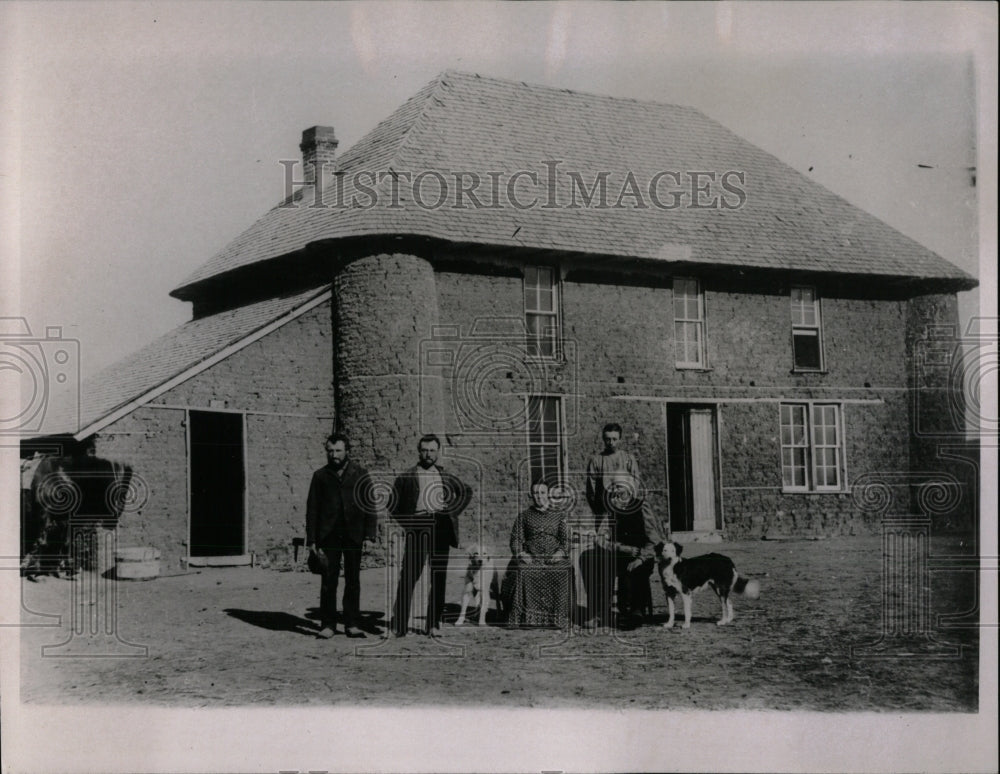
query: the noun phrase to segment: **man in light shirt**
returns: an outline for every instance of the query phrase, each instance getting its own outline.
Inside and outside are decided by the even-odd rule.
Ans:
[[[626,502],[640,494],[641,480],[638,463],[634,455],[629,451],[619,448],[622,433],[620,424],[608,423],[602,430],[603,449],[591,457],[587,465],[586,492],[587,500],[595,519],[595,528],[600,526],[601,518],[610,512],[617,501]]]
[[[472,490],[455,476],[443,470],[437,462],[441,445],[437,435],[424,435],[418,443],[419,463],[396,478],[390,512],[405,531],[405,545],[391,623],[386,633],[388,637],[400,637],[406,635],[413,591],[428,561],[430,565],[430,589],[428,598],[425,634],[439,635],[444,603],[446,575],[450,548],[459,546],[459,516],[471,502]]]

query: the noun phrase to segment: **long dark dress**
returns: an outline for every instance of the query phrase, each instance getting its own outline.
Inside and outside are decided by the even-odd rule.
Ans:
[[[564,627],[568,625],[570,589],[572,581],[571,566],[567,558],[567,533],[564,513],[552,510],[541,511],[532,506],[519,514],[513,526],[510,543],[511,552],[515,558],[511,564],[512,583],[508,603],[509,609],[508,624],[513,626]],[[531,555],[531,564],[520,563],[516,558],[523,554]],[[552,559],[557,552],[561,553],[560,558]]]

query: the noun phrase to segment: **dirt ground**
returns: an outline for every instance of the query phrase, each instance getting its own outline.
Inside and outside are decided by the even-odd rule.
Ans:
[[[131,703],[184,706],[275,705],[476,705],[520,707],[974,712],[978,703],[978,634],[974,572],[928,571],[883,595],[883,545],[877,536],[687,545],[687,556],[716,550],[732,557],[743,575],[760,579],[760,600],[735,599],[735,623],[716,627],[720,607],[710,590],[696,596],[691,629],[665,631],[666,602],[658,583],[653,589],[654,621],[634,631],[582,633],[446,625],[440,640],[414,635],[387,643],[374,636],[387,608],[386,569],[367,569],[362,573],[362,605],[371,633],[365,640],[315,637],[319,579],[306,573],[245,568],[211,569],[143,582],[103,581],[90,574],[76,580],[23,581],[21,701],[33,704]],[[446,621],[457,618],[463,561],[453,552]],[[976,554],[968,540],[951,537],[933,539],[930,556]],[[915,616],[901,621],[890,613],[896,608]],[[958,614],[947,629],[937,616]],[[84,611],[90,620],[74,619],[73,610]],[[929,600],[929,610],[918,610],[920,598]]]

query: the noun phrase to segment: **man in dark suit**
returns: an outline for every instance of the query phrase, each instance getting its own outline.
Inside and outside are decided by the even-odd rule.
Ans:
[[[405,531],[405,546],[391,623],[386,637],[406,635],[413,591],[428,559],[430,563],[430,583],[425,634],[439,635],[444,604],[446,576],[450,547],[459,547],[459,516],[472,500],[472,490],[455,476],[441,469],[437,462],[441,443],[436,435],[424,435],[418,443],[419,462],[396,479],[390,512]]]
[[[328,464],[314,473],[308,495],[306,521],[307,543],[310,554],[321,564],[320,638],[331,638],[336,632],[337,610],[337,593],[341,563],[343,558],[345,585],[343,597],[344,630],[348,637],[365,637],[364,633],[357,628],[360,602],[360,567],[363,549],[370,547],[376,536],[377,519],[371,481],[367,472],[349,458],[350,440],[342,434],[333,434],[324,442]]]

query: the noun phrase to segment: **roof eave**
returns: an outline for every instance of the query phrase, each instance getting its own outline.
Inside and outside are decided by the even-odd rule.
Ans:
[[[611,257],[618,261],[634,261],[654,270],[657,266],[666,271],[676,271],[679,267],[696,272],[700,266],[706,269],[733,269],[745,272],[797,275],[835,276],[847,281],[854,277],[861,281],[873,281],[936,288],[940,292],[961,292],[975,289],[979,284],[977,279],[955,266],[953,274],[929,275],[849,272],[791,267],[768,267],[723,260],[711,261],[666,260],[646,255],[609,254],[601,251],[568,251],[542,245],[469,242],[445,238],[435,234],[414,232],[410,233],[373,233],[315,240],[297,250],[180,286],[169,293],[181,301],[196,302],[224,289],[249,273],[261,272],[266,266],[285,262],[302,261],[305,269],[314,270],[311,264],[320,250],[334,249],[343,260],[350,260],[350,256],[359,257],[358,247],[371,240],[412,241],[423,244],[436,243],[453,247],[472,245],[482,248],[500,250],[507,254],[523,250],[530,253],[550,252],[554,255],[577,255],[586,259]]]

